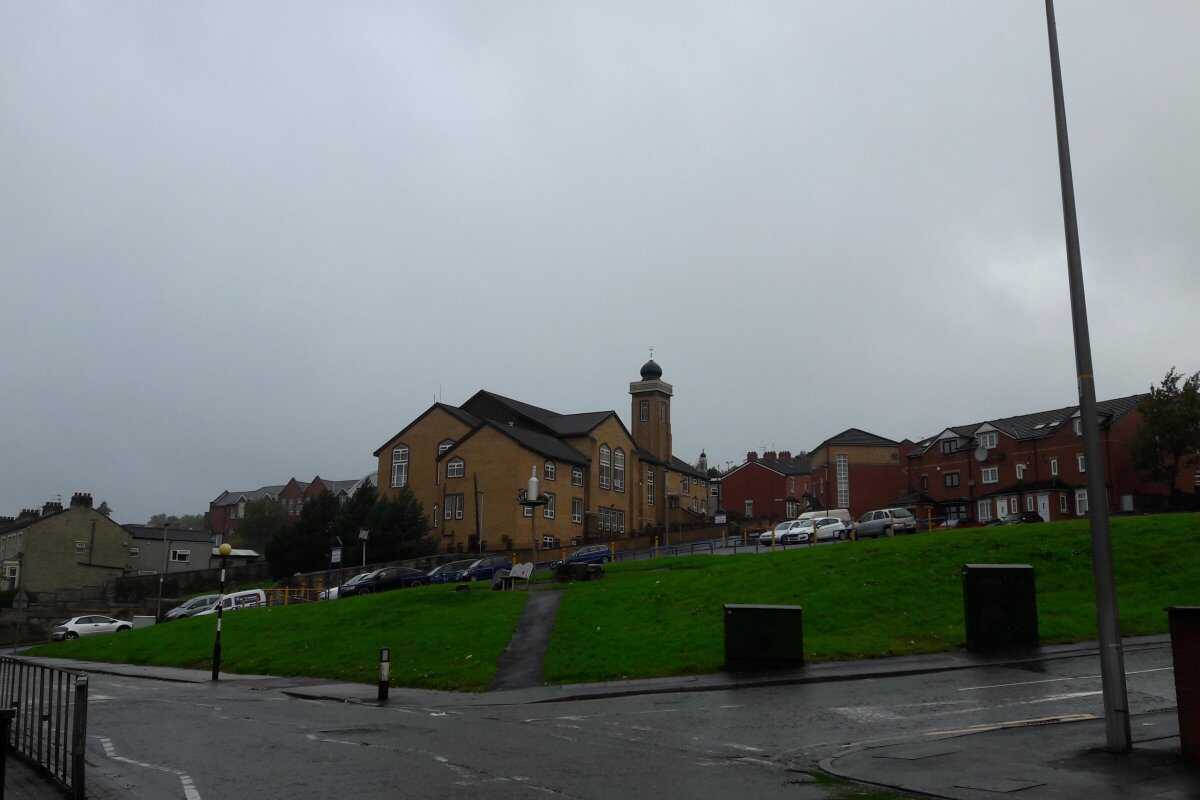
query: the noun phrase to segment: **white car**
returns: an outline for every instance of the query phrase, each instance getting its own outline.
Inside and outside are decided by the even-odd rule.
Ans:
[[[106,616],[93,615],[89,616],[81,616],[65,620],[54,627],[51,634],[52,640],[77,639],[83,636],[108,633],[123,632],[132,630],[132,622],[114,619]]]
[[[792,522],[790,527],[782,534],[780,541],[784,544],[796,544],[807,543],[811,540],[814,530],[813,520],[797,520]]]
[[[224,595],[221,600],[222,613],[248,608],[261,607],[266,605],[265,591],[259,589],[234,592]],[[214,600],[212,604],[204,610],[197,612],[193,616],[206,616],[216,614],[218,603]]]
[[[845,524],[839,519],[828,517],[826,518],[819,518],[814,520],[815,530],[815,539],[817,542],[826,541],[834,541],[843,539],[848,536],[848,530]]]
[[[166,613],[164,619],[169,620],[188,617],[197,612],[212,606],[216,601],[218,596],[214,594],[196,597],[180,605]]]
[[[758,542],[762,545],[770,545],[774,542],[777,543],[781,541],[783,534],[789,530],[794,521],[788,520],[777,524],[773,530],[766,531],[759,535]]]

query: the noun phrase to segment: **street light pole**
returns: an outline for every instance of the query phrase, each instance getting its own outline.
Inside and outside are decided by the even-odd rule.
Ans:
[[[164,575],[168,565],[167,557],[168,555],[168,544],[166,536],[168,523],[164,523],[162,537],[163,558],[162,563],[162,568],[159,574],[159,589],[156,607],[156,621],[162,621],[162,614],[161,610],[164,587]]]
[[[1062,197],[1080,411],[1086,463],[1088,505],[1092,538],[1092,556],[1099,638],[1107,749],[1117,753],[1127,752],[1132,748],[1126,683],[1113,568],[1104,462],[1100,436],[1083,278],[1058,44],[1053,0],[1045,0],[1056,123]]]
[[[225,590],[226,560],[231,551],[231,546],[227,543],[222,543],[218,550],[221,557],[221,563],[219,583],[219,591],[216,614],[216,631],[212,661],[211,681],[218,682],[221,660],[221,638],[223,614],[222,615]]]

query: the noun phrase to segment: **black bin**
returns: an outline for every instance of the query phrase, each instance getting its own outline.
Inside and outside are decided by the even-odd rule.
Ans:
[[[1185,761],[1200,765],[1200,607],[1177,606],[1168,608],[1169,627],[1171,639],[1181,748],[1181,754]]]
[[[724,636],[726,668],[736,670],[803,666],[804,661],[802,606],[725,604],[724,609]]]
[[[1034,569],[1031,565],[1013,564],[966,564],[963,568],[964,615],[967,649],[976,652],[1031,649],[1039,646],[1039,638]]]

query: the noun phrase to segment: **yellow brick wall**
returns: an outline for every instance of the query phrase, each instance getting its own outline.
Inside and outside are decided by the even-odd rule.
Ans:
[[[381,497],[391,498],[398,494],[400,490],[391,486],[393,452],[397,446],[406,445],[410,448],[408,485],[414,495],[421,503],[427,515],[431,514],[433,504],[439,501],[441,491],[437,481],[437,446],[445,439],[461,440],[471,429],[443,409],[434,408],[380,450],[378,457],[378,483]]]
[[[91,508],[77,506],[38,522],[24,529],[24,552],[20,577],[20,587],[29,592],[43,592],[101,586],[108,581],[123,574],[127,561],[129,535],[121,526]],[[82,542],[82,551],[76,551],[76,542]]]

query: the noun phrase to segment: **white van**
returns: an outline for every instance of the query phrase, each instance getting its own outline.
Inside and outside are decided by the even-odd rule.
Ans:
[[[832,518],[837,519],[847,526],[851,523],[852,517],[847,509],[830,509],[832,510],[814,511],[803,512],[797,519],[802,520],[821,518]]]
[[[224,595],[221,601],[223,613],[241,609],[266,606],[266,599],[265,592],[261,589],[254,589],[235,592]],[[191,616],[202,616],[215,614],[217,609],[216,601],[206,609],[196,613]]]

